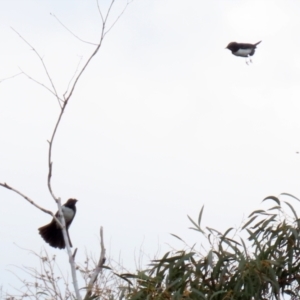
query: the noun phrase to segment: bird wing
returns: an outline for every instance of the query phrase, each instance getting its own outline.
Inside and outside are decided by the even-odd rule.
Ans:
[[[255,49],[258,44],[262,42],[260,40],[258,43],[254,44],[244,43],[240,43],[239,46],[240,49],[249,49],[253,48]]]

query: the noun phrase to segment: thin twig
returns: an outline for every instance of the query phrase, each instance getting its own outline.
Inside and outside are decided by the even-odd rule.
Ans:
[[[105,31],[104,36],[111,30],[118,21],[122,15],[123,15],[129,4],[131,4],[133,1],[134,0],[128,2],[127,0],[127,3],[123,10],[116,19],[113,23],[108,29],[108,30]],[[109,12],[109,10],[107,15],[108,17]],[[110,11],[110,8],[109,9]]]
[[[85,64],[82,68],[75,80],[68,95],[66,96],[56,123],[49,143],[48,160],[48,170],[49,168],[48,177],[48,188],[52,196],[58,205],[59,211],[59,215],[62,216],[60,200],[56,198],[53,192],[51,184],[52,172],[52,149],[55,136],[64,112],[67,106],[68,102],[74,91],[78,81],[81,76],[92,59],[96,55],[102,44],[103,39],[104,35],[103,36],[105,26],[103,26],[102,29],[99,44],[91,55],[88,59]],[[62,230],[69,258],[69,262],[71,266],[72,275],[74,288],[76,295],[77,299],[80,300],[81,296],[79,292],[78,283],[76,273],[76,268],[74,259],[73,259],[65,227],[64,217],[60,217],[63,226]]]
[[[110,12],[115,1],[116,0],[112,0],[107,12],[106,15],[104,22],[105,24],[107,22]]]
[[[92,275],[87,287],[87,292],[85,297],[84,300],[87,300],[91,298],[94,284],[96,281],[99,274],[102,270],[106,259],[106,250],[104,246],[103,229],[102,225],[100,228],[100,240],[101,252],[100,256],[99,261]]]
[[[57,99],[60,106],[61,108],[61,105],[59,97],[53,82],[51,77],[45,64],[43,59],[40,55],[30,43],[18,32],[13,28],[11,27],[12,30],[28,45],[34,52],[38,57],[40,60],[42,64],[46,74],[50,82],[53,89],[55,95]]]
[[[97,0],[96,0],[97,4],[98,11],[100,15],[102,22],[103,23],[104,23],[104,19],[99,5],[99,1]]]
[[[9,77],[1,79],[0,78],[0,83],[7,80],[11,79],[18,76],[22,74],[22,72],[21,72],[19,73],[18,73]]]
[[[102,27],[102,29],[100,37],[99,43],[96,48],[90,56],[82,68],[75,80],[68,95],[65,99],[65,106],[67,105],[68,101],[72,95],[76,86],[78,81],[80,78],[82,74],[85,70],[86,68],[89,64],[93,57],[96,55],[100,48],[101,47],[104,36],[104,27]]]
[[[19,73],[24,75],[29,79],[45,88],[47,90],[56,97],[58,96],[52,91],[52,90],[42,83],[33,78],[25,72],[20,68],[19,68],[21,71],[21,73]],[[65,100],[62,100],[59,96],[58,99],[62,102]]]
[[[48,295],[47,300],[50,296],[52,300],[53,299],[67,299],[66,297],[67,293],[70,293],[68,286],[68,279],[64,275],[56,261],[54,255],[51,259],[45,249],[39,254],[31,250],[25,249],[17,245],[20,249],[25,250],[34,255],[39,259],[40,270],[26,266],[20,267],[13,265],[12,266],[22,271],[34,280],[34,282],[31,282],[26,279],[21,279],[13,270],[7,270],[10,272],[21,282],[25,285],[20,289],[15,289],[21,296],[11,297],[14,295],[8,294],[11,298],[6,299],[23,299],[26,293],[27,298],[34,299],[40,299],[36,295],[43,294]],[[65,288],[65,297],[61,291],[61,280],[62,278]],[[59,276],[55,275],[57,269],[59,272]]]
[[[13,191],[21,196],[31,204],[42,211],[46,213],[51,215],[53,217],[60,227],[62,227],[62,225],[61,223],[51,211],[45,209],[38,205],[31,199],[27,196],[22,193],[16,189],[12,187],[6,183],[0,183],[0,187],[1,186],[8,189]]]
[[[51,138],[49,142],[48,161],[48,170],[49,168],[48,177],[48,188],[52,196],[55,200],[57,199],[54,194],[52,190],[51,184],[52,170],[52,151],[53,143],[56,133],[64,112],[69,100],[71,97],[74,91],[78,81],[88,65],[92,59],[97,53],[101,47],[104,36],[103,34],[104,32],[104,25],[102,28],[99,44],[94,51],[88,59],[82,68],[75,80],[68,95],[64,98],[64,102],[62,108],[61,106],[61,111],[59,115],[58,119],[55,125]]]
[[[64,99],[65,97],[65,96],[67,93],[71,84],[71,83],[75,77],[76,73],[78,72],[79,66],[82,60],[82,56],[81,56],[76,68],[76,69],[68,84],[66,91],[63,95]]]
[[[97,46],[97,44],[95,43],[89,42],[82,39],[75,34],[67,27],[56,17],[57,16],[52,13],[49,14],[54,17],[69,33],[82,42],[92,45]]]
[[[99,41],[96,47],[83,66],[76,77],[75,75],[77,70],[69,83],[67,90],[63,96],[64,101],[59,97],[53,81],[50,75],[42,57],[28,41],[24,38],[15,29],[11,28],[31,49],[38,57],[41,62],[48,79],[51,85],[52,89],[39,82],[23,72],[22,73],[35,82],[50,91],[57,99],[61,109],[52,133],[51,139],[49,140],[48,163],[48,176],[47,181],[49,192],[58,205],[58,217],[57,219],[53,213],[42,208],[37,205],[25,195],[4,183],[0,185],[17,193],[23,197],[33,205],[45,212],[50,214],[62,228],[63,235],[68,254],[71,267],[74,288],[76,295],[76,299],[80,300],[82,299],[80,294],[76,275],[75,256],[72,255],[68,237],[67,234],[65,220],[63,216],[60,198],[57,198],[54,194],[51,183],[53,162],[52,164],[52,150],[55,137],[62,118],[63,114],[80,78],[93,58],[98,52],[102,44],[104,37],[112,28],[128,6],[128,2],[121,14],[107,31],[105,31],[106,24],[115,0],[111,0],[111,3],[104,19],[97,0],[98,9],[102,20],[102,28]],[[101,253],[98,265],[92,276],[89,287],[89,292],[92,293],[93,285],[102,269],[105,261],[105,251],[103,237],[103,230],[101,226],[100,232],[101,242]],[[53,15],[71,34],[80,40],[87,43],[89,43],[81,39],[73,33],[59,21],[57,17]],[[74,77],[75,79],[68,92],[70,84]]]

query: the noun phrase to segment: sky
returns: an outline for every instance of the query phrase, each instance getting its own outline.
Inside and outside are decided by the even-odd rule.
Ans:
[[[141,256],[145,265],[153,257],[162,255],[171,248],[181,250],[184,246],[169,233],[178,235],[190,244],[202,243],[203,237],[189,229],[191,225],[186,215],[197,219],[201,206],[205,206],[202,224],[224,232],[230,227],[238,228],[252,211],[262,207],[262,198],[284,192],[300,197],[300,120],[299,116],[300,40],[298,32],[300,2],[286,0],[258,1],[134,0],[106,37],[100,50],[82,76],[63,116],[53,147],[53,191],[64,203],[69,197],[78,199],[76,217],[70,229],[73,245],[78,248],[77,261],[83,261],[86,252],[99,256],[99,227],[103,226],[107,256],[121,262],[124,267],[133,271]],[[55,212],[57,208],[47,189],[47,165],[48,143],[59,113],[58,103],[51,93],[22,74],[8,80],[3,80],[22,71],[49,87],[48,81],[40,61],[34,51],[17,35],[16,30],[41,55],[58,92],[62,95],[77,68],[83,65],[95,47],[79,41],[58,22],[54,15],[75,34],[84,40],[95,43],[99,40],[101,24],[96,1],[13,0],[0,3],[0,90],[0,167],[0,182],[5,182],[27,195],[39,205]],[[26,277],[17,267],[39,265],[30,250],[39,253],[43,248],[60,259],[67,271],[66,251],[50,248],[39,236],[37,228],[49,222],[51,218],[35,208],[18,195],[0,187],[1,208],[0,213],[0,283],[7,292],[20,285],[14,274]],[[261,40],[249,66],[243,58],[234,56],[225,48],[230,41],[255,43]],[[108,23],[113,23],[127,3],[123,0],[117,0]],[[99,0],[100,7],[106,11],[109,1]]]

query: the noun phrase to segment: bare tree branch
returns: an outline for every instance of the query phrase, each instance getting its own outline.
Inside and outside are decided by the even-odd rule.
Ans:
[[[7,80],[14,78],[22,74],[22,72],[18,73],[9,77],[1,79],[0,78],[0,83]]]
[[[0,187],[1,186],[5,188],[13,191],[21,196],[31,204],[37,208],[45,213],[50,214],[55,220],[62,229],[62,224],[51,211],[45,209],[38,205],[31,199],[27,196],[16,189],[10,186],[6,183],[0,183]]]
[[[80,59],[78,63],[75,71],[68,84],[66,91],[63,95],[64,99],[68,91],[71,84],[71,83],[75,77],[77,72],[78,72],[79,66],[81,62],[83,57],[80,57]]]
[[[60,99],[57,92],[51,77],[48,71],[43,59],[40,55],[30,43],[18,32],[13,28],[11,27],[12,30],[28,45],[34,52],[38,57],[40,60],[42,64],[46,74],[50,82],[53,89],[55,95],[57,99],[60,106],[61,106]]]
[[[99,1],[97,0],[96,0],[97,4],[98,11],[100,15],[102,22],[103,23],[104,23],[104,19],[99,5]]]
[[[116,19],[113,23],[108,29],[108,30],[105,31],[104,36],[111,30],[118,21],[120,18],[124,13],[128,6],[133,0],[132,0],[128,2],[127,0],[127,3],[123,10]]]
[[[81,300],[82,299],[80,293],[79,294],[79,289],[77,277],[76,273],[75,256],[73,256],[70,245],[66,227],[65,219],[63,215],[62,209],[61,202],[60,198],[57,199],[57,203],[59,210],[59,218],[62,225],[62,231],[69,259],[69,261],[71,268],[73,282],[74,288],[76,294],[76,298],[77,300]]]
[[[52,91],[52,90],[42,83],[33,78],[25,72],[20,68],[18,68],[22,71],[21,72],[20,74],[22,74],[26,76],[26,77],[39,85],[41,85],[43,87],[56,97],[58,96]],[[58,98],[61,102],[65,101],[59,97]]]
[[[69,258],[69,261],[71,268],[74,288],[77,300],[81,300],[76,273],[75,256],[76,252],[72,254],[66,229],[66,226],[62,211],[61,199],[54,194],[51,183],[53,167],[52,158],[52,152],[54,140],[64,112],[81,76],[93,58],[98,52],[102,45],[103,40],[105,36],[112,28],[123,14],[127,7],[132,1],[128,2],[124,9],[121,13],[109,28],[109,29],[105,31],[108,19],[115,1],[116,0],[112,0],[105,16],[105,18],[102,14],[97,0],[97,4],[102,22],[102,27],[98,44],[89,43],[81,39],[67,28],[55,15],[51,14],[52,16],[56,18],[58,22],[74,36],[81,41],[90,44],[95,45],[96,47],[84,64],[76,77],[80,61],[75,72],[69,83],[66,91],[63,95],[63,99],[59,97],[56,88],[45,63],[42,57],[38,52],[22,35],[12,28],[13,31],[27,44],[40,60],[52,88],[48,87],[42,83],[34,79],[23,71],[19,74],[24,74],[27,78],[44,87],[57,98],[60,108],[61,109],[54,127],[50,140],[48,141],[49,145],[48,154],[48,172],[47,181],[48,189],[51,195],[56,202],[58,207],[58,218],[51,212],[42,208],[34,203],[32,200],[23,194],[5,183],[0,183],[0,185],[17,193],[20,195],[32,204],[44,212],[50,214],[56,221],[62,229],[64,239]],[[88,295],[92,293],[93,286],[96,281],[98,276],[102,269],[105,261],[105,252],[103,236],[103,227],[100,228],[101,246],[101,255],[97,266],[92,276],[88,287],[88,291],[85,299],[87,299]],[[71,85],[71,83],[74,78],[74,81]]]
[[[100,15],[102,22],[102,26],[105,26],[108,20],[109,15],[113,5],[115,1],[116,0],[112,0],[111,4],[110,5],[106,14],[105,18],[104,18],[99,5],[99,0],[97,0],[97,5],[98,11]],[[123,10],[122,11],[113,23],[106,31],[104,29],[104,36],[111,30],[118,21],[122,15],[123,15],[129,4],[130,4],[134,1],[132,0],[131,1],[127,1],[127,2]]]
[[[101,32],[99,42],[97,46],[84,65],[77,76],[67,96],[66,97],[67,91],[64,95],[64,102],[61,108],[61,112],[60,113],[50,140],[49,142],[48,163],[48,170],[49,168],[48,177],[48,188],[52,196],[57,202],[59,210],[59,214],[62,216],[60,200],[56,198],[53,192],[51,184],[52,170],[52,149],[55,136],[64,112],[81,76],[93,58],[98,52],[102,44],[105,34],[105,26],[110,12],[115,0],[112,0],[109,8],[103,23]],[[72,255],[67,234],[65,227],[65,222],[64,217],[60,218],[63,226],[63,233],[65,242],[69,257],[69,260],[71,267],[74,287],[76,294],[77,299],[81,299],[79,292],[77,279],[76,274],[76,268],[73,256]],[[104,248],[103,255],[102,264],[95,278],[96,279],[98,275],[101,270],[104,263],[104,259],[105,251],[103,244],[103,250]],[[102,241],[104,237],[101,235]]]
[[[80,78],[82,74],[85,70],[86,68],[89,64],[92,59],[98,52],[102,44],[102,43],[104,36],[104,27],[102,27],[101,35],[100,36],[100,40],[96,48],[90,56],[83,67],[82,68],[75,80],[73,84],[69,93],[65,99],[65,105],[63,106],[67,105],[68,101],[72,95],[74,90],[76,86],[78,81]]]
[[[32,281],[18,276],[13,270],[7,270],[10,272],[21,282],[24,284],[20,289],[13,288],[21,295],[15,295],[7,294],[8,298],[4,298],[12,300],[27,298],[32,299],[40,299],[39,295],[48,296],[45,298],[50,299],[63,300],[72,298],[73,300],[72,293],[68,286],[68,278],[65,277],[56,260],[54,254],[51,258],[44,248],[39,254],[31,250],[25,249],[17,245],[20,249],[25,250],[30,252],[28,253],[35,256],[38,258],[40,267],[39,266],[39,270],[35,268],[24,266],[21,267],[12,265],[13,267],[18,269],[25,273],[29,278],[33,279]],[[65,288],[64,293],[61,290],[61,282]]]
[[[104,246],[103,229],[102,225],[100,228],[100,238],[101,252],[100,256],[99,261],[95,269],[93,274],[92,274],[89,282],[87,288],[87,292],[85,297],[84,300],[87,300],[91,298],[94,284],[95,283],[100,272],[102,271],[106,258],[105,253],[106,255],[106,250]]]
[[[44,212],[51,215],[62,229],[62,231],[65,243],[69,258],[69,262],[71,266],[71,270],[72,274],[74,288],[76,295],[77,300],[81,300],[81,296],[79,292],[78,281],[77,282],[76,270],[75,259],[74,261],[75,256],[72,255],[71,249],[68,238],[66,228],[65,220],[63,216],[61,203],[60,198],[56,199],[56,200],[58,207],[59,215],[58,213],[58,218],[50,211],[45,209],[38,205],[31,199],[30,198],[14,188],[5,183],[0,183],[0,187],[1,186],[8,189],[13,191],[21,196],[34,206]]]
[[[52,13],[49,14],[54,17],[69,33],[82,42],[92,45],[97,46],[97,44],[95,43],[89,42],[82,39],[75,34],[67,27],[56,17],[57,16]]]
[[[48,188],[52,196],[55,200],[57,199],[54,194],[52,190],[51,184],[52,170],[52,152],[53,142],[59,125],[63,114],[68,103],[68,102],[72,95],[74,91],[78,81],[88,65],[92,59],[97,53],[101,47],[104,36],[104,31],[105,25],[103,25],[102,28],[99,42],[96,48],[92,54],[90,56],[80,71],[73,84],[70,91],[67,96],[64,97],[64,102],[61,108],[61,112],[60,113],[57,121],[55,125],[53,133],[49,142],[48,161],[48,170],[49,168],[48,177]]]

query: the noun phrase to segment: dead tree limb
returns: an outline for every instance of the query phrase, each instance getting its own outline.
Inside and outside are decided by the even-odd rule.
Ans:
[[[24,198],[33,205],[44,212],[50,214],[56,221],[62,229],[63,234],[71,268],[74,288],[77,300],[81,300],[76,273],[75,256],[72,254],[67,234],[65,220],[62,212],[61,199],[55,195],[52,186],[52,182],[51,182],[53,170],[52,153],[54,141],[65,110],[82,75],[90,63],[101,47],[105,36],[114,26],[125,11],[127,7],[132,1],[128,0],[124,9],[108,29],[106,29],[108,20],[115,1],[116,0],[112,0],[105,15],[102,14],[99,4],[97,0],[97,5],[102,21],[102,26],[98,42],[95,48],[87,59],[77,76],[75,76],[78,70],[78,66],[68,85],[66,90],[62,97],[59,96],[53,80],[43,58],[39,53],[19,32],[12,28],[13,31],[26,43],[39,59],[45,72],[51,87],[49,87],[35,79],[23,71],[21,72],[29,79],[40,85],[53,94],[56,98],[60,107],[60,111],[51,136],[50,140],[48,141],[49,145],[48,154],[48,167],[47,184],[50,194],[57,204],[59,213],[57,219],[52,212],[42,208],[36,204],[28,197],[5,183],[0,183],[0,185],[15,192]],[[103,267],[105,260],[105,251],[103,237],[103,230],[101,226],[100,232],[101,242],[101,253],[99,262],[91,278],[88,289],[88,293],[92,293],[93,286],[97,278]],[[63,27],[67,29],[72,35],[83,42],[88,43],[81,39],[71,31],[63,24],[60,21],[55,15],[53,15]],[[21,74],[10,77],[12,78]]]
[[[46,213],[52,216],[61,228],[62,228],[62,224],[61,223],[52,212],[38,205],[31,199],[27,196],[16,189],[12,187],[6,183],[0,183],[0,187],[1,186],[14,192],[18,194],[26,200],[31,204],[37,208],[45,213]]]
[[[100,228],[100,240],[101,252],[100,256],[99,261],[91,277],[87,287],[87,292],[85,297],[84,300],[86,300],[90,299],[92,295],[93,287],[99,275],[103,268],[106,258],[105,253],[106,255],[106,250],[104,246],[103,229],[102,225]]]

